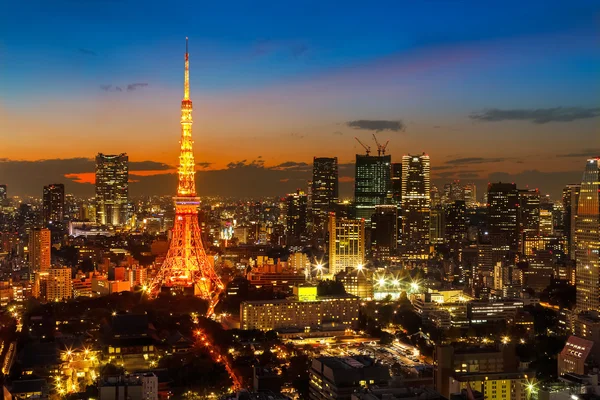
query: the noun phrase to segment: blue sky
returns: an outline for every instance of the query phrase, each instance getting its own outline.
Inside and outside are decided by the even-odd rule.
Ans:
[[[5,139],[0,158],[15,160],[89,158],[99,151],[128,152],[133,159],[175,163],[179,99],[181,95],[183,39],[189,35],[192,69],[192,96],[195,108],[197,140],[203,146],[196,158],[210,162],[214,169],[224,169],[229,162],[261,157],[269,167],[285,161],[309,162],[313,155],[335,155],[350,163],[358,150],[348,120],[402,120],[406,129],[402,132],[381,132],[395,154],[426,151],[432,155],[432,164],[442,166],[448,158],[480,156],[492,159],[515,153],[521,162],[485,163],[476,174],[482,180],[495,173],[521,174],[535,169],[548,174],[580,170],[581,159],[554,156],[600,150],[597,114],[600,101],[600,2],[596,1],[511,1],[499,2],[465,1],[295,2],[267,1],[185,2],[108,0],[0,1],[0,122],[0,135]],[[551,117],[549,122],[537,123],[528,113],[535,109],[553,110],[573,107],[574,118]],[[477,120],[469,116],[486,109],[525,111],[525,117]],[[357,132],[369,139],[371,130]]]

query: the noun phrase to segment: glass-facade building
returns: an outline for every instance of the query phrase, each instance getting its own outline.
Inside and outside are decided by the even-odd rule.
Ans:
[[[356,154],[355,187],[354,196],[356,212],[356,218],[363,218],[369,221],[375,210],[375,206],[391,203],[392,192],[391,169],[391,155],[372,156]]]
[[[327,215],[338,201],[339,196],[338,179],[338,162],[337,157],[329,158],[325,157],[315,158],[313,160],[313,175],[311,187],[311,205],[312,211],[319,220],[323,222],[327,221]]]
[[[96,219],[99,224],[117,226],[124,225],[128,219],[128,156],[124,153],[117,155],[107,155],[100,153],[96,157],[96,181],[95,185],[96,191]]]

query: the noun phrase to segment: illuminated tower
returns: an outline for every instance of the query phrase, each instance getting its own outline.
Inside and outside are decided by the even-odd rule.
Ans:
[[[576,284],[577,289],[576,300],[576,311],[600,311],[600,157],[587,160],[579,193],[577,213],[575,220],[575,234]]]
[[[189,95],[189,57],[186,38],[184,93],[181,108],[181,132],[177,195],[174,199],[176,209],[176,213],[169,250],[163,265],[153,281],[149,290],[151,296],[155,296],[162,287],[192,293],[209,301],[209,307],[208,314],[211,314],[224,287],[214,268],[204,250],[198,220],[198,207],[200,202],[195,189],[195,164],[193,152],[192,127],[192,102]]]

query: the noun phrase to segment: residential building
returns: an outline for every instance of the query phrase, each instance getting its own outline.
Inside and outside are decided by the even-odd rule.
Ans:
[[[30,273],[47,271],[51,265],[51,233],[49,229],[43,228],[35,228],[30,231],[29,238],[29,244],[28,249],[29,255]]]
[[[65,211],[65,190],[63,184],[52,184],[43,187],[42,210],[42,217],[44,226],[60,224],[64,223]]]

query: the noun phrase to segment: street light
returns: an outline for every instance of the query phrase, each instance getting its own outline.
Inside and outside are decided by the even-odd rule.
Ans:
[[[414,292],[418,291],[419,290],[419,286],[417,282],[411,282],[410,287]]]
[[[360,272],[362,272],[364,267],[362,264],[358,264],[357,266],[357,270]]]

